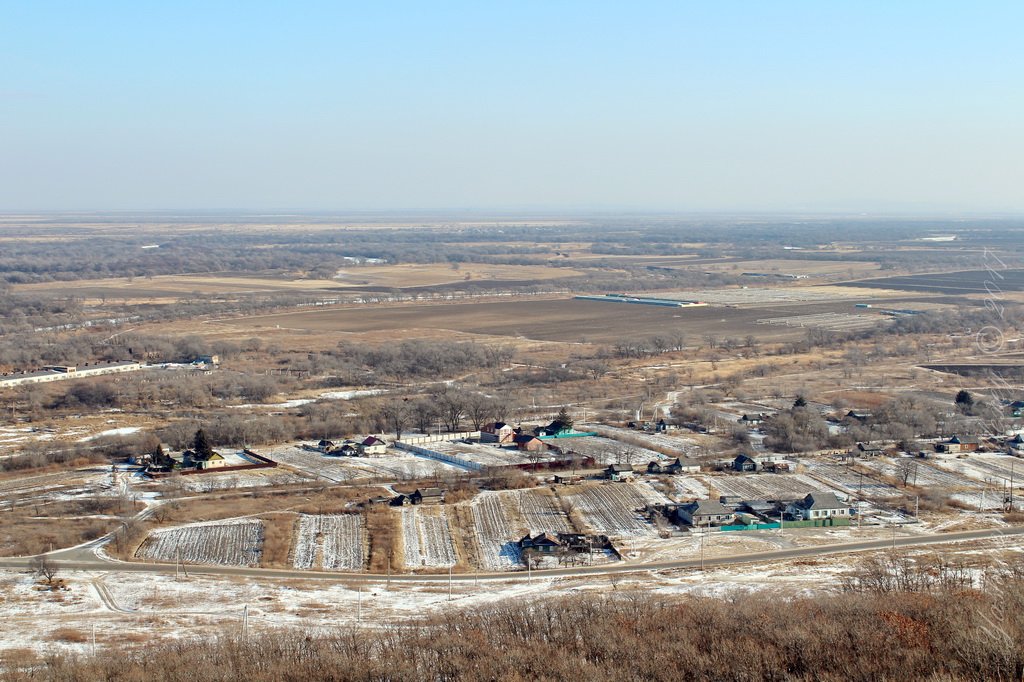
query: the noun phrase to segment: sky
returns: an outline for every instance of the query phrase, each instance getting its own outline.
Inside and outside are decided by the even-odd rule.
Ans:
[[[393,210],[422,209],[849,212],[1024,212],[1024,3],[863,0],[657,2],[545,1],[489,2],[220,2],[213,0],[64,2],[0,0],[0,210]]]

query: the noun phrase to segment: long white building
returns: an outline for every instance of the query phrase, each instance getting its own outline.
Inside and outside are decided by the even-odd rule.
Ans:
[[[54,365],[45,367],[39,371],[5,375],[0,375],[0,389],[29,384],[67,380],[77,378],[128,372],[145,369],[147,365],[131,361],[121,362],[96,364],[80,368],[73,366]]]

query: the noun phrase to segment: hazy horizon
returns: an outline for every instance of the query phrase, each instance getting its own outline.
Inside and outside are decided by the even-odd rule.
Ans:
[[[115,1],[99,7],[67,3],[9,6],[0,51],[6,66],[0,78],[0,212],[136,211],[536,213],[973,216],[1024,214],[1018,187],[1024,153],[1024,92],[1017,86],[1024,50],[1017,34],[1024,12],[1019,3],[818,3],[754,4],[650,3],[638,7],[575,2],[490,6],[468,3],[426,8],[412,3],[355,5],[252,3],[241,14],[228,5],[189,2],[157,7]]]

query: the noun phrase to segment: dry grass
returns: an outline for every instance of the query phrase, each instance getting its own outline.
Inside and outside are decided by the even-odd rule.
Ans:
[[[86,632],[80,629],[71,627],[62,627],[54,630],[50,633],[51,638],[57,641],[67,643],[84,643],[90,640],[90,635]]]
[[[19,509],[0,511],[0,556],[22,556],[33,555],[59,548],[71,546],[101,537],[118,527],[120,523],[116,519],[68,518],[35,518]]]
[[[261,567],[274,568],[285,568],[290,567],[289,556],[293,539],[296,515],[290,513],[277,513],[261,516],[264,525],[264,542],[260,563]]]
[[[402,535],[401,520],[399,515],[392,509],[380,506],[368,508],[365,512],[365,524],[369,541],[369,555],[368,567],[371,572],[383,572],[389,569],[394,572],[397,567],[402,566],[398,562],[401,557]]]

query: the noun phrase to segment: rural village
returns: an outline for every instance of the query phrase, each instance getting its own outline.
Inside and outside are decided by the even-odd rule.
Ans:
[[[975,584],[1022,556],[1024,403],[1017,319],[1006,313],[992,339],[994,304],[1014,311],[1024,295],[1020,270],[1000,270],[979,251],[966,271],[916,273],[904,254],[887,276],[878,264],[897,254],[950,248],[911,231],[888,253],[838,241],[813,247],[814,257],[772,246],[770,259],[707,254],[595,256],[601,245],[569,240],[578,227],[509,227],[550,260],[536,264],[396,263],[386,255],[349,260],[329,278],[261,275],[110,277],[71,287],[36,304],[72,307],[12,329],[1,357],[0,400],[8,408],[0,432],[0,604],[12,624],[44,619],[53,637],[40,639],[9,628],[0,638],[0,660],[35,655],[46,645],[83,653],[112,644],[140,624],[200,635],[284,626],[300,628],[403,623],[410,615],[585,593],[729,595],[842,593],[918,568],[933,579]],[[607,293],[607,272],[632,282],[635,293]],[[41,289],[30,282],[10,289],[26,305]],[[478,241],[495,237],[490,228],[466,227]],[[991,280],[1004,287],[993,305]]]

